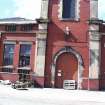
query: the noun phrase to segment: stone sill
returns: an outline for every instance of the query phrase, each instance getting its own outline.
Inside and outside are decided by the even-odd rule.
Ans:
[[[67,21],[74,22],[80,22],[80,18],[61,18],[58,20],[63,21],[67,22],[65,21],[69,22]]]

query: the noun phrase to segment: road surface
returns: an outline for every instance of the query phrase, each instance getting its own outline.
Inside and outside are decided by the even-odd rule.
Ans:
[[[49,89],[31,88],[27,90],[20,90],[12,89],[11,86],[1,85],[0,86],[0,105],[105,105],[105,92],[93,91],[77,90],[72,90],[56,89]]]

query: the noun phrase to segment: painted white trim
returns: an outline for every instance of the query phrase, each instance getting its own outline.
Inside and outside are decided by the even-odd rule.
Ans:
[[[90,57],[89,63],[90,61],[89,68],[89,79],[99,79],[100,64],[100,39],[101,35],[99,33],[99,24],[93,24],[95,23],[91,24],[90,23],[89,34],[89,41],[90,39],[89,44],[89,59]],[[97,23],[98,19],[98,0],[90,0],[90,19],[93,19],[94,22],[94,19]]]
[[[98,18],[98,0],[90,0],[90,18]]]
[[[36,24],[36,21],[34,20],[32,21],[0,21],[0,24],[7,24],[5,25],[10,24]]]
[[[34,42],[23,41],[19,41],[19,44],[28,44],[32,45],[33,43]]]
[[[16,42],[14,41],[3,41],[3,44],[16,44]]]
[[[89,72],[89,79],[99,79],[99,74],[100,64],[99,60],[100,62],[99,58],[100,60],[100,41],[95,41],[97,40],[93,41],[95,40],[91,41],[90,42],[89,44],[90,48],[89,50],[90,56],[89,55],[90,59]]]
[[[76,0],[76,7],[75,12],[76,10],[75,15],[76,17],[74,18],[78,21],[80,18],[80,0]]]
[[[63,3],[62,5],[62,0],[58,0],[59,4],[58,2],[58,17],[61,21],[62,17],[62,7]]]
[[[48,18],[48,12],[49,0],[42,0],[41,3],[41,18],[46,19]]]
[[[37,60],[37,50],[38,44],[38,40],[36,40],[35,48],[35,52],[34,61],[34,73],[36,70],[37,61],[36,63]]]
[[[37,37],[37,47],[36,45],[37,49],[36,55],[37,53],[36,60],[36,69],[35,73],[39,75],[37,76],[41,76],[44,77],[45,63],[45,55],[46,51],[45,53],[46,49],[46,40],[44,39],[38,39]],[[37,50],[39,49],[38,48],[44,49],[43,50],[42,55],[38,54],[41,52]],[[42,44],[43,42],[43,46]]]

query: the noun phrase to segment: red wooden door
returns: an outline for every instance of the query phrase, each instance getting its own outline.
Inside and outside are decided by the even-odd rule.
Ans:
[[[64,53],[62,54],[58,57],[56,66],[55,79],[55,87],[58,88],[62,88],[63,86],[63,81],[66,80],[76,80],[77,82],[78,76],[78,62],[76,58],[73,54],[68,53]]]

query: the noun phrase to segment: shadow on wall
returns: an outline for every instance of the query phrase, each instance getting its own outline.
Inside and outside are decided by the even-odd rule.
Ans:
[[[43,86],[39,84],[35,79],[33,84],[35,88],[43,88]]]
[[[52,20],[49,24],[48,33],[48,38],[49,44],[51,41],[51,44],[55,44],[53,43],[61,41],[72,42],[77,42],[78,40],[74,34],[73,34],[71,30],[70,29],[68,33],[67,34],[66,27],[64,28],[66,29],[62,29],[56,25],[56,22],[55,24]],[[62,27],[64,27],[63,25]]]

